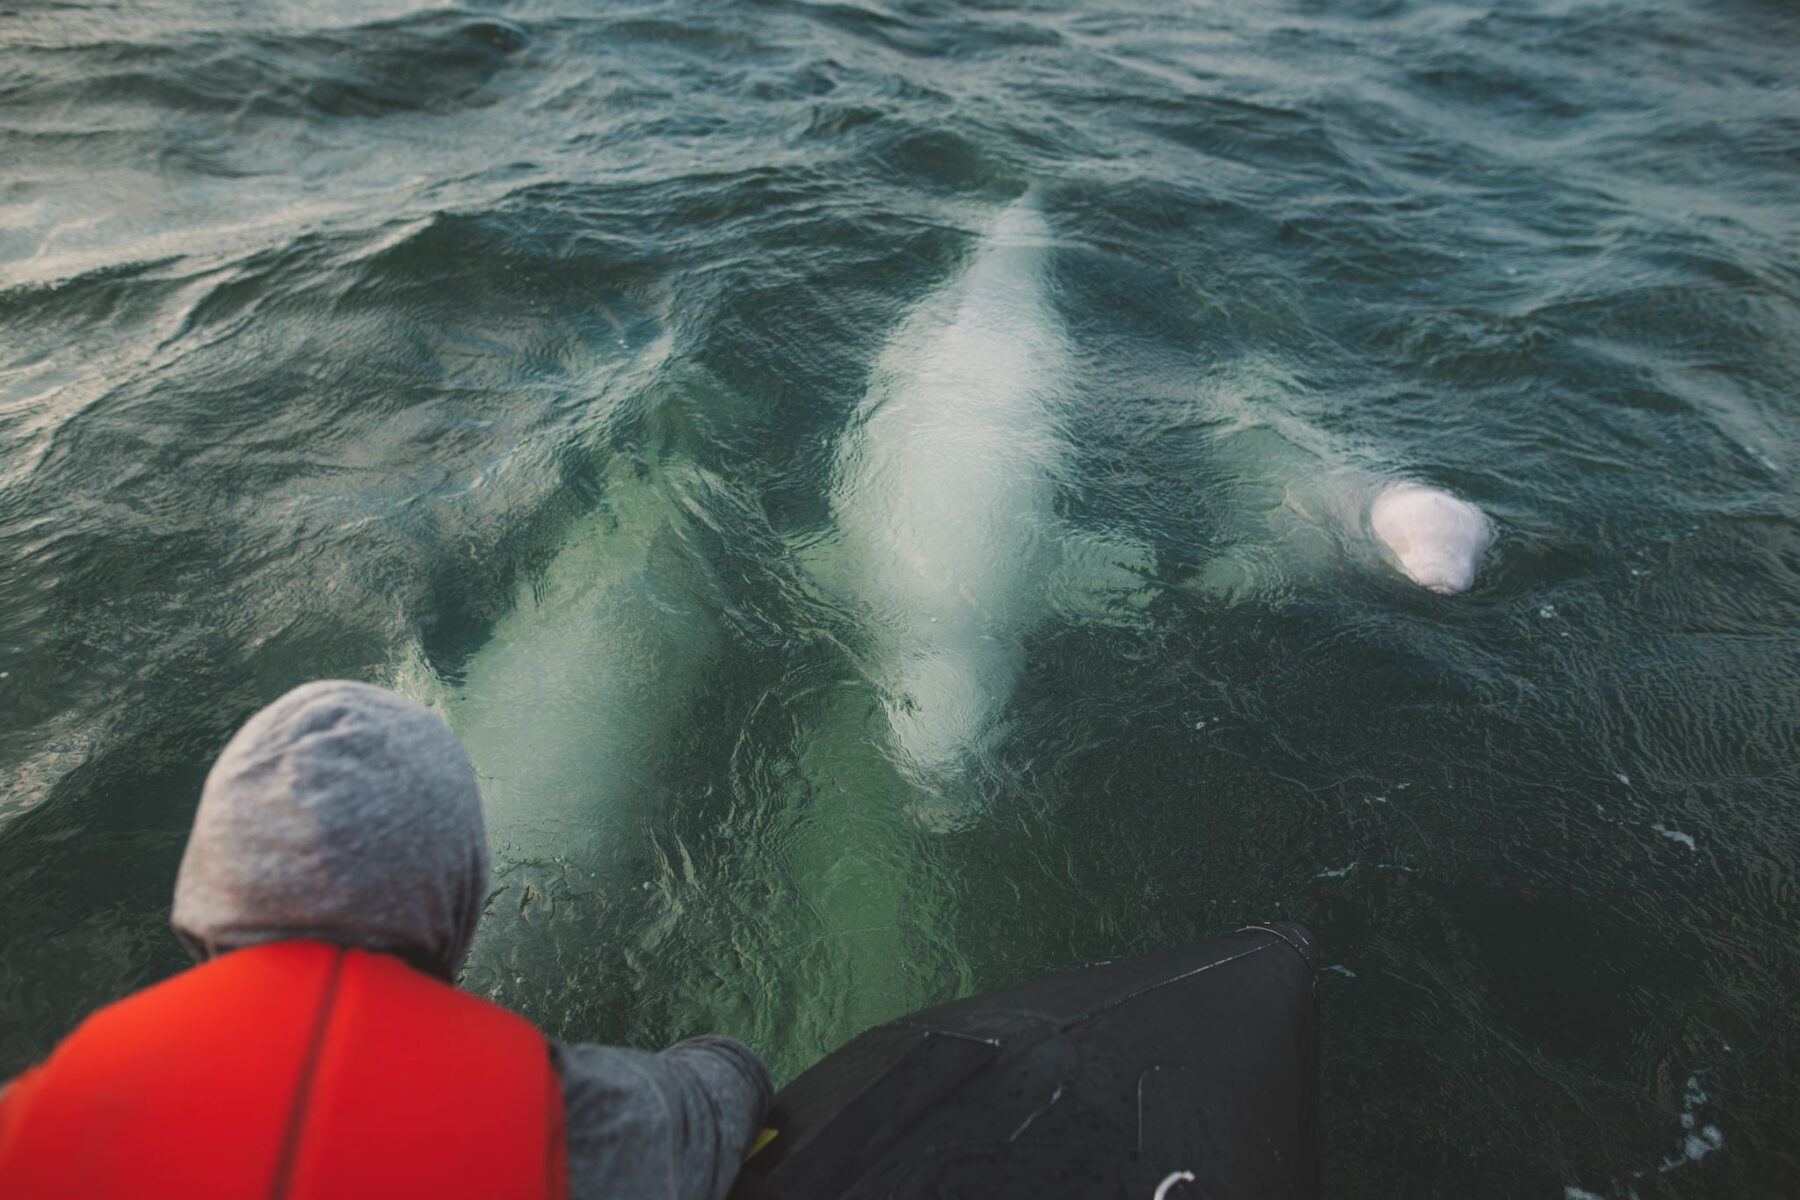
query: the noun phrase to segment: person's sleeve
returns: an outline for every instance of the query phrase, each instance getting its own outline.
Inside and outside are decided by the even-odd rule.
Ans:
[[[563,1088],[570,1200],[720,1200],[730,1188],[742,1159],[762,1124],[773,1095],[767,1068],[750,1048],[728,1038],[708,1036],[687,1041],[656,1054],[596,1045],[550,1043]]]

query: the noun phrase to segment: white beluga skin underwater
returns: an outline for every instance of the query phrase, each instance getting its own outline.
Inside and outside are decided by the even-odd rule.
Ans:
[[[496,622],[489,638],[464,664],[459,685],[440,692],[440,704],[461,739],[480,778],[492,838],[500,847],[510,843],[527,852],[568,848],[598,836],[621,819],[630,800],[652,788],[662,729],[680,724],[706,662],[715,655],[719,635],[709,616],[684,593],[703,568],[680,545],[685,516],[664,489],[675,486],[661,470],[635,479],[630,468],[610,470],[600,508],[574,521],[561,547],[539,573],[520,584],[514,606]]]
[[[707,605],[715,582],[703,554],[692,545],[690,506],[717,486],[708,473],[677,453],[646,449],[642,456],[614,453],[592,480],[594,506],[566,520],[554,551],[515,584],[513,601],[450,678],[441,677],[419,657],[401,669],[396,688],[440,710],[463,743],[480,782],[495,865],[625,858],[631,838],[621,836],[652,790],[671,728],[679,725],[707,666],[717,655],[720,633]],[[665,329],[623,356],[612,346],[597,346],[574,376],[596,437],[617,421],[627,406],[670,387],[671,339]],[[491,485],[539,494],[557,472],[538,455],[521,455]]]
[[[832,487],[837,587],[863,605],[874,625],[872,677],[880,688],[901,765],[918,781],[942,779],[958,771],[968,754],[990,742],[1024,667],[1023,633],[1043,614],[1048,574],[1057,560],[1053,496],[1069,450],[1058,424],[1071,357],[1046,285],[1052,232],[1032,192],[994,217],[961,274],[927,299],[890,336],[872,370],[863,403],[840,447]]]
[[[1233,482],[1251,521],[1235,532],[1241,540],[1201,572],[1200,587],[1236,597],[1263,591],[1277,579],[1290,581],[1329,572],[1332,563],[1352,562],[1390,570],[1422,588],[1447,596],[1471,589],[1495,536],[1492,522],[1479,507],[1445,489],[1409,477],[1408,469],[1386,465],[1392,456],[1363,449],[1355,456],[1307,421],[1288,413],[1280,373],[1265,364],[1252,364],[1218,380],[1206,402],[1212,427],[1208,466]]]
[[[600,506],[571,522],[557,551],[539,571],[518,583],[514,605],[495,622],[488,640],[467,657],[455,679],[442,679],[421,662],[404,672],[396,686],[442,712],[464,745],[479,780],[496,875],[492,911],[482,924],[469,964],[469,978],[478,989],[530,959],[555,954],[559,895],[637,879],[647,826],[666,793],[660,783],[671,748],[671,731],[680,728],[722,641],[707,595],[713,581],[703,559],[689,547],[681,494],[708,486],[702,472],[683,464],[639,468],[616,460],[603,476]]]
[[[1285,489],[1284,508],[1318,527],[1347,549],[1349,559],[1374,561],[1427,590],[1446,595],[1464,592],[1473,586],[1484,555],[1493,540],[1493,525],[1478,507],[1440,487],[1359,467],[1342,466],[1299,477]]]
[[[856,1030],[928,1004],[959,971],[947,886],[915,839],[960,827],[978,813],[1007,713],[1026,666],[1026,637],[1040,621],[1094,597],[1143,589],[1142,577],[1118,570],[1129,549],[1069,535],[1053,510],[1071,455],[1062,427],[1072,357],[1048,288],[1053,234],[1034,193],[990,214],[960,267],[898,320],[872,361],[864,393],[836,447],[828,495],[832,520],[820,539],[797,549],[803,563],[831,598],[856,670],[794,703],[808,709],[792,748],[806,816],[789,847],[791,872],[821,927],[810,954],[832,964],[823,976],[859,980],[815,1038],[823,1050]]]

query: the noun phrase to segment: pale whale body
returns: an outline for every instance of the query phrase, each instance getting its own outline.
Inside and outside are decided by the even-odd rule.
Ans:
[[[1409,478],[1409,469],[1373,447],[1348,447],[1291,411],[1299,390],[1274,364],[1250,359],[1211,381],[1199,414],[1210,428],[1207,465],[1232,499],[1238,527],[1227,531],[1234,547],[1209,564],[1198,581],[1207,589],[1231,595],[1254,593],[1329,571],[1336,562],[1391,569],[1414,584],[1441,594],[1458,594],[1472,587],[1495,535],[1493,523],[1478,506],[1440,487]]]
[[[653,790],[667,729],[679,724],[699,679],[717,651],[719,631],[700,600],[710,584],[704,564],[686,545],[681,495],[705,484],[693,466],[638,473],[616,466],[608,472],[602,506],[572,522],[556,555],[518,588],[515,605],[495,622],[488,640],[463,663],[456,682],[418,681],[412,689],[442,709],[464,745],[481,781],[490,833],[504,858],[509,845],[526,856],[559,853],[587,843],[612,841],[631,804]]]
[[[556,904],[555,897],[640,878],[648,826],[666,801],[665,774],[672,738],[721,647],[709,570],[690,544],[685,500],[708,486],[703,472],[678,462],[641,471],[616,461],[599,482],[605,493],[598,509],[572,520],[554,557],[518,586],[514,603],[451,679],[418,662],[403,670],[395,686],[443,712],[467,752],[479,780],[494,862],[496,892],[471,954],[467,978],[481,991],[514,977],[560,979],[559,957],[594,936],[576,907]]]
[[[1023,632],[1042,612],[1046,573],[1056,558],[1053,499],[1068,449],[1059,427],[1060,390],[1069,370],[1070,351],[1045,286],[1051,233],[1034,197],[1028,194],[994,218],[960,276],[927,299],[896,329],[873,367],[864,401],[839,450],[831,493],[842,587],[869,609],[874,621],[872,674],[881,692],[902,764],[918,776],[941,777],[990,736],[1024,669]]]
[[[1465,591],[1472,585],[1480,559],[1492,539],[1492,528],[1485,515],[1475,506],[1441,489],[1409,481],[1386,486],[1371,504],[1368,519],[1371,532],[1388,551],[1398,569],[1412,581],[1435,592],[1450,594]]]
[[[1341,546],[1351,560],[1366,560],[1386,566],[1420,587],[1445,595],[1465,592],[1473,585],[1482,560],[1493,539],[1493,525],[1478,507],[1439,487],[1362,468],[1342,466],[1322,471],[1316,461],[1308,473],[1301,464],[1288,464],[1297,476],[1285,489],[1284,508],[1327,535],[1327,541]],[[1272,522],[1278,537],[1285,521]],[[1305,544],[1290,534],[1289,541]]]

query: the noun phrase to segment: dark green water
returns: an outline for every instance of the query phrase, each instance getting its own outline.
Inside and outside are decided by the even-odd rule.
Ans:
[[[88,5],[0,1],[0,1076],[37,1059],[90,1008],[180,967],[166,902],[208,762],[239,721],[292,684],[330,674],[394,684],[445,709],[487,775],[497,869],[490,916],[465,981],[564,1036],[652,1044],[711,1028],[748,1038],[785,1078],[861,1026],[925,1002],[1278,917],[1310,922],[1335,966],[1322,980],[1327,1181],[1332,1196],[1770,1197],[1800,1193],[1800,95],[1800,19],[1783,3],[1080,5],[715,3],[418,8],[398,3]],[[896,766],[865,613],[831,580],[834,464],[889,337],[960,272],[992,217],[1034,183],[1051,230],[1047,295],[1067,347],[1052,519],[1132,579],[1105,600],[1056,598],[1017,629],[1024,660],[997,729],[954,779],[927,787]],[[1435,481],[1482,505],[1500,534],[1471,593],[1439,597],[1287,517],[1285,490],[1345,467]]]

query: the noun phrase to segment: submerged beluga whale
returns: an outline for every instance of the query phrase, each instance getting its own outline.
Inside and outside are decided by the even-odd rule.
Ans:
[[[1050,229],[1033,190],[992,219],[960,274],[925,299],[893,332],[873,365],[862,403],[838,449],[831,488],[835,588],[862,606],[872,621],[870,674],[883,699],[899,763],[917,783],[955,776],[970,754],[989,745],[1026,664],[1022,636],[1048,611],[1052,575],[1070,565],[1069,539],[1052,510],[1070,455],[1061,424],[1073,359],[1049,290]]]
[[[692,543],[687,506],[711,485],[705,471],[672,455],[642,466],[618,456],[595,482],[603,497],[595,509],[570,521],[554,555],[517,586],[513,606],[495,621],[487,640],[445,677],[422,661],[405,664],[394,682],[397,689],[441,711],[463,744],[479,780],[495,868],[494,895],[468,962],[468,980],[480,990],[511,986],[516,975],[534,988],[562,978],[557,962],[594,937],[591,912],[559,900],[639,879],[652,825],[670,795],[664,777],[676,735],[722,648],[710,568]]]
[[[1470,590],[1496,535],[1492,521],[1477,505],[1442,487],[1413,478],[1410,470],[1365,446],[1358,454],[1289,409],[1297,390],[1274,365],[1251,358],[1212,380],[1201,414],[1208,432],[1208,467],[1225,482],[1242,514],[1255,518],[1234,532],[1238,544],[1208,565],[1198,581],[1203,588],[1234,596],[1262,590],[1273,581],[1323,573],[1344,559],[1393,571],[1417,586],[1448,596]]]

